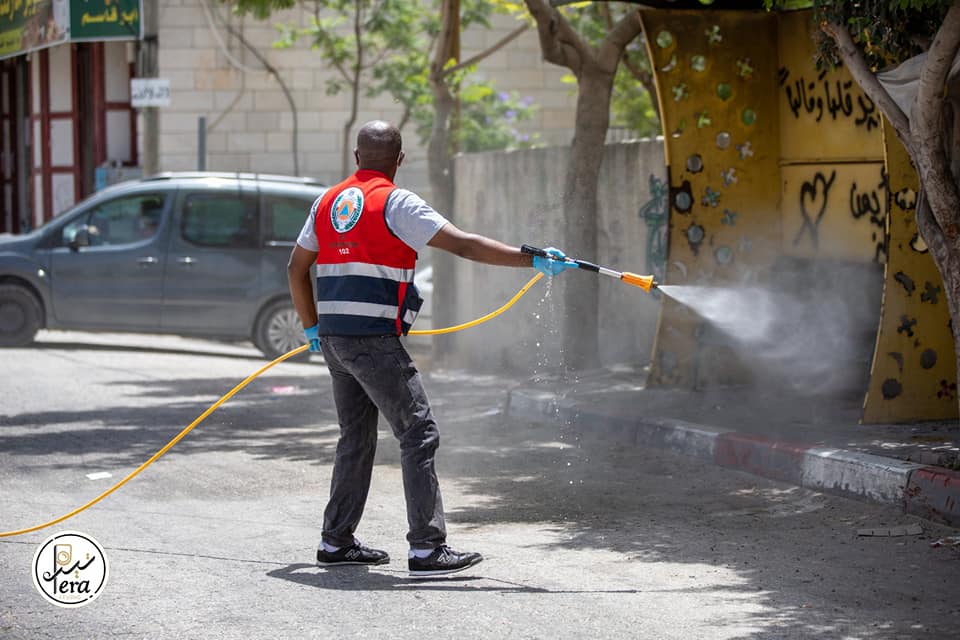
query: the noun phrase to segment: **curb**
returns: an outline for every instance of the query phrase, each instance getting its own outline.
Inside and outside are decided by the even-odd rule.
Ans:
[[[508,392],[505,410],[506,417],[520,418],[535,422],[562,422],[578,426],[600,421],[605,428],[583,430],[582,436],[621,443],[664,449],[705,462],[812,489],[882,504],[899,506],[907,513],[954,526],[960,526],[960,472],[864,453],[792,442],[771,440],[765,437],[671,419],[624,416],[601,405],[585,406],[567,398],[559,398],[553,393],[524,389],[513,389]]]
[[[928,519],[944,522],[953,526],[960,526],[960,472],[942,468],[927,466],[912,472],[905,493],[905,510],[909,513]]]

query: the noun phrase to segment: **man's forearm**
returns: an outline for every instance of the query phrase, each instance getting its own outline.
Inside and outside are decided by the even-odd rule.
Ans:
[[[440,230],[428,244],[433,247],[448,251],[458,256],[475,261],[493,265],[519,267],[532,267],[532,256],[521,252],[519,247],[514,247],[488,237],[477,234],[463,232],[451,224],[447,224]]]
[[[311,268],[316,258],[316,253],[308,251],[298,245],[292,252],[287,268],[288,284],[293,304],[304,328],[310,327],[317,324],[317,314],[312,284]]]
[[[289,280],[289,286],[293,303],[296,311],[304,328],[310,327],[317,324],[317,317],[316,306],[313,300],[313,290],[309,273],[299,277],[291,277]]]
[[[470,241],[465,244],[465,249],[461,256],[468,259],[493,265],[519,267],[528,267],[532,265],[532,256],[521,253],[519,247],[514,247],[493,239],[476,234],[469,234]]]

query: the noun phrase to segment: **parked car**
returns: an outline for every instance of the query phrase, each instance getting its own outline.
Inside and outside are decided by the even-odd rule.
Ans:
[[[169,173],[116,185],[99,192],[32,232],[20,236],[0,235],[0,346],[13,347],[31,344],[39,328],[159,333],[219,339],[249,339],[271,360],[304,343],[301,325],[290,300],[285,269],[290,251],[315,199],[325,191],[324,186],[310,179],[250,174],[206,173]]]

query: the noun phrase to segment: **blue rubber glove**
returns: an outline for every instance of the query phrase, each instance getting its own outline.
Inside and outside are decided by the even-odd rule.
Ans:
[[[550,257],[534,256],[533,261],[533,267],[545,274],[549,276],[555,276],[566,269],[579,267],[576,263],[566,261],[566,255],[561,251],[553,247],[549,247],[544,250]]]
[[[319,327],[319,323],[304,329],[304,334],[310,345],[309,352],[320,353],[321,351],[320,341],[318,333]]]

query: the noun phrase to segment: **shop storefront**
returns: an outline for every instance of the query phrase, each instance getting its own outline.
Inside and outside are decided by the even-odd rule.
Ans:
[[[134,76],[136,43],[141,38],[141,0],[0,0],[0,232],[23,233],[43,223],[94,191],[98,167],[134,167],[138,164],[136,114],[130,104],[130,78]]]

